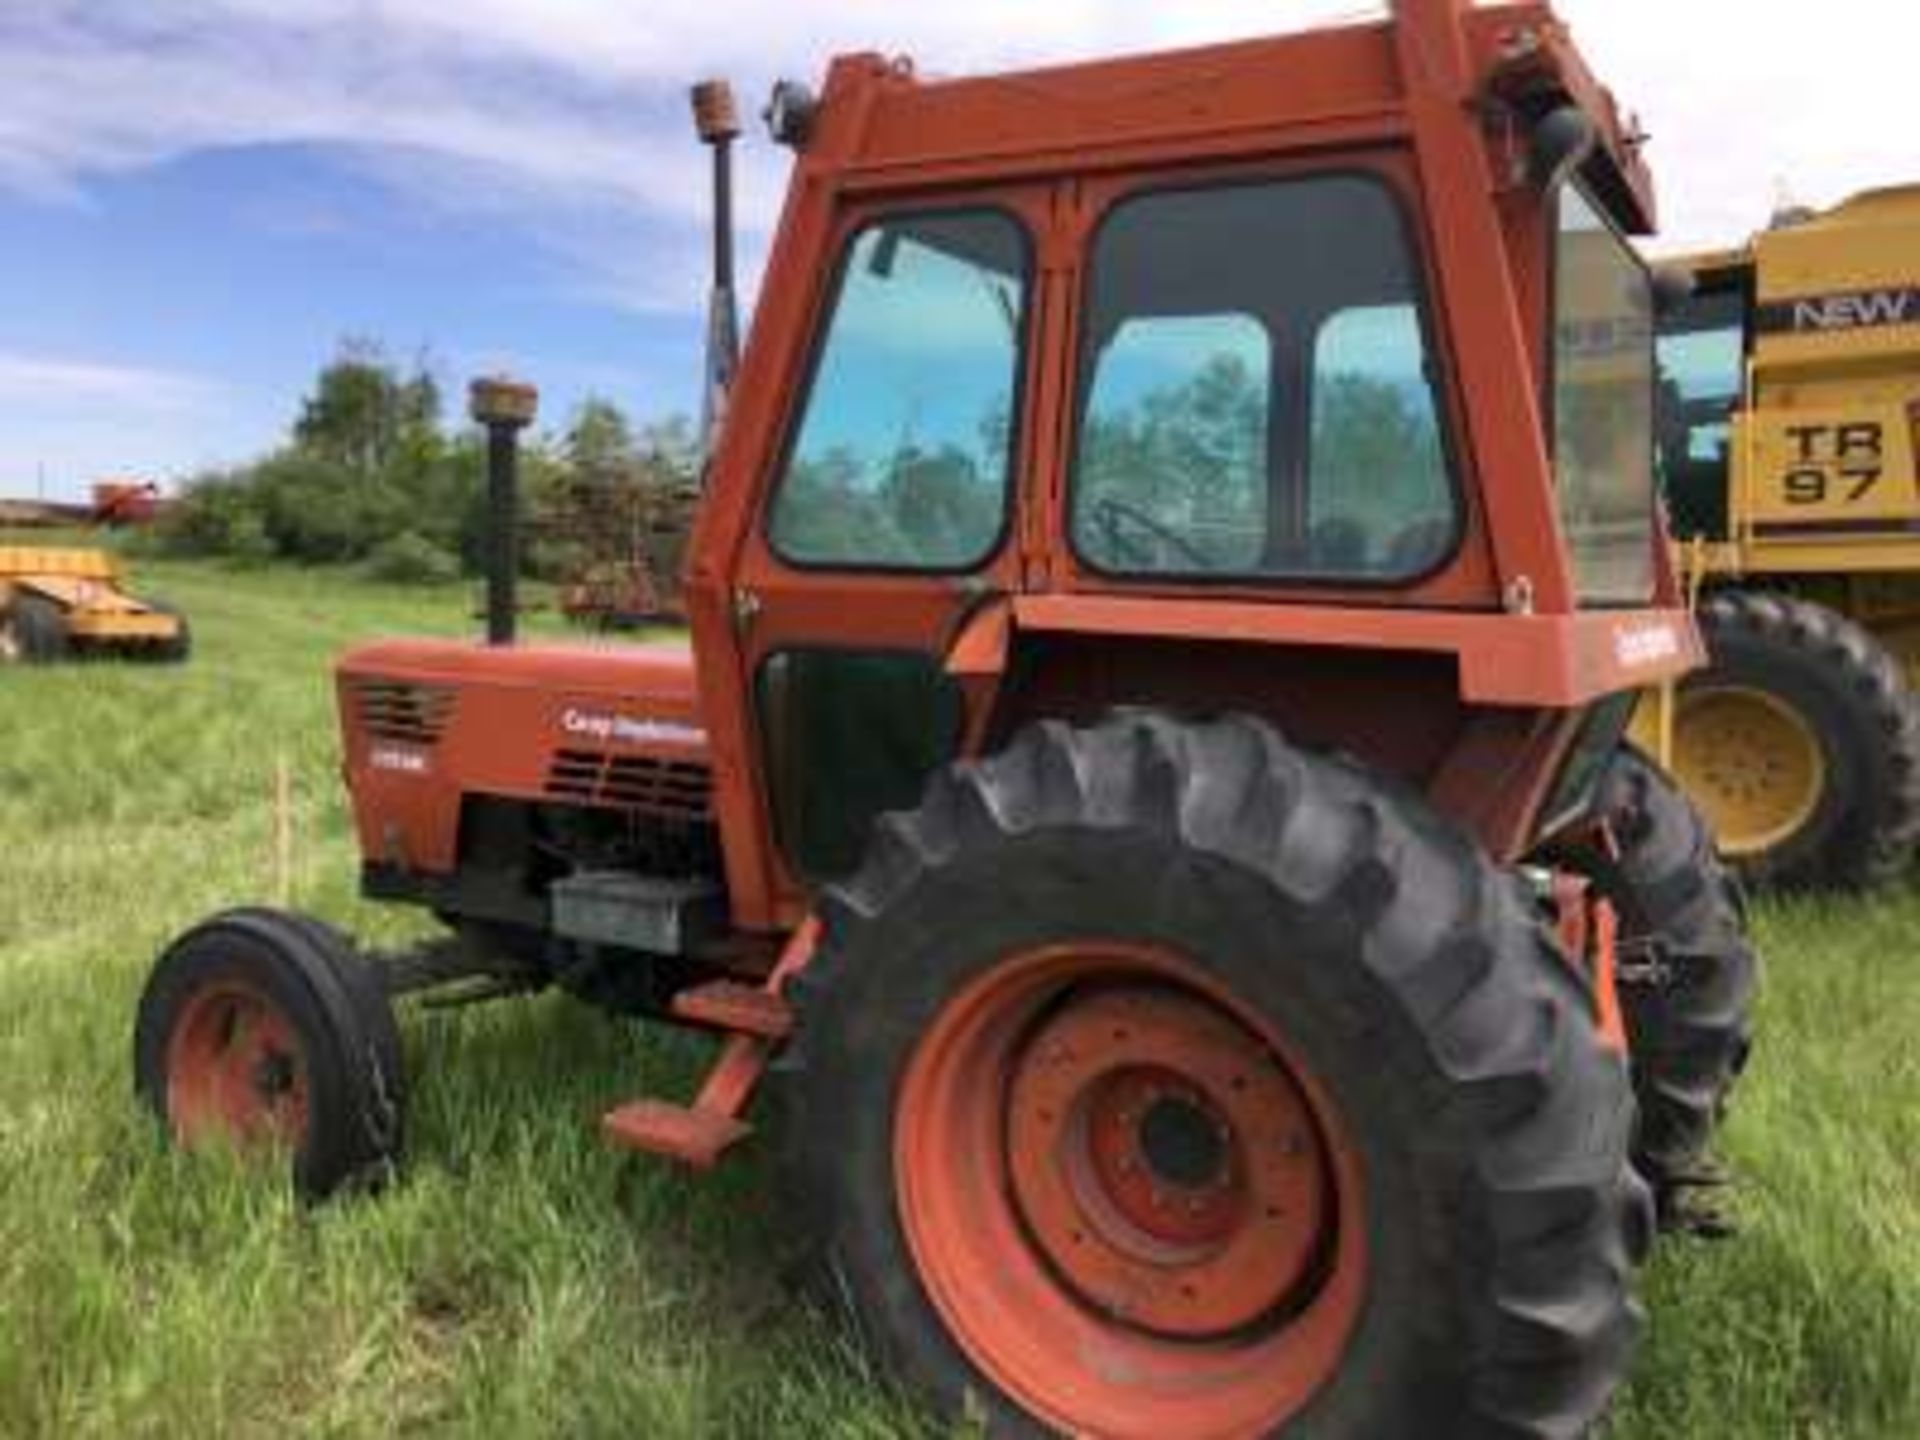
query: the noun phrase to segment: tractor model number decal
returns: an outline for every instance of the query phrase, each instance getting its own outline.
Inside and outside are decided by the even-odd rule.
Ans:
[[[1792,452],[1781,478],[1781,495],[1787,505],[1803,507],[1861,503],[1885,474],[1885,438],[1882,426],[1874,421],[1828,425],[1793,425],[1785,428]]]
[[[596,740],[639,744],[662,743],[691,746],[705,746],[708,734],[702,728],[661,720],[632,717],[615,713],[590,711],[569,707],[560,716],[561,727],[568,735],[589,737]]]
[[[389,744],[379,744],[372,747],[368,754],[368,765],[373,769],[409,775],[424,775],[430,772],[430,760],[426,752],[413,748]]]
[[[1769,303],[1756,307],[1755,328],[1760,333],[1822,334],[1920,323],[1920,287],[1902,287],[1816,296]]]

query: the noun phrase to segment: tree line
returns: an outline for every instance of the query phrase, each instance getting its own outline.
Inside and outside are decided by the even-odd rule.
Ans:
[[[283,441],[259,460],[192,479],[158,524],[152,541],[167,553],[223,558],[240,563],[358,564],[375,578],[411,582],[447,581],[482,570],[486,529],[486,444],[479,428],[449,417],[443,392],[425,359],[402,365],[372,341],[351,340],[322,368]],[[522,510],[527,520],[526,567],[536,578],[566,576],[597,516],[674,503],[697,482],[698,448],[692,425],[680,416],[637,427],[613,402],[592,397],[578,406],[561,431],[527,436],[521,459]]]
[[[423,361],[403,368],[372,343],[350,341],[321,371],[282,445],[257,462],[193,480],[155,534],[167,551],[247,562],[360,563],[377,579],[447,581],[482,570],[486,540],[485,437],[475,426],[449,423],[440,387]],[[1267,388],[1241,360],[1222,355],[1187,378],[1113,405],[1095,405],[1085,419],[1078,460],[1080,542],[1102,563],[1128,568],[1258,570],[1268,543]],[[842,447],[795,457],[772,521],[779,549],[801,560],[957,567],[977,561],[999,534],[1008,450],[1007,415],[983,416],[977,445],[901,443],[888,455]],[[639,552],[657,575],[677,572],[700,459],[693,427],[680,416],[636,428],[614,403],[588,398],[558,432],[531,436],[523,446],[521,477],[527,572],[538,578],[574,579]],[[1429,545],[1452,507],[1436,423],[1426,398],[1362,372],[1318,376],[1311,421],[1313,545],[1289,564],[1363,572],[1413,568],[1433,557],[1400,554],[1413,539]],[[1168,533],[1179,538],[1179,555],[1156,553]]]

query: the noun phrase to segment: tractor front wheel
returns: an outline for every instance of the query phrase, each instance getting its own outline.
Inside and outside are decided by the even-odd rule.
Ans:
[[[1622,1373],[1637,1324],[1629,1274],[1651,1228],[1646,1194],[1627,1158],[1633,1108],[1624,1063],[1596,1034],[1589,994],[1515,884],[1417,801],[1356,768],[1294,751],[1252,719],[1193,725],[1133,713],[1086,731],[1043,724],[998,757],[938,776],[917,813],[883,820],[859,876],[825,895],[820,953],[789,986],[799,1024],[787,1064],[787,1164],[819,1278],[901,1375],[996,1434],[1045,1430],[1112,1437],[1579,1433],[1597,1417]]]
[[[339,933],[308,917],[263,910],[238,910],[218,916],[184,935],[159,958],[140,1002],[134,1042],[135,1085],[178,1144],[219,1143],[242,1149],[269,1147],[290,1156],[296,1188],[309,1199],[320,1199],[351,1181],[378,1181],[399,1154],[404,1097],[400,1047],[389,1001],[378,978]]]

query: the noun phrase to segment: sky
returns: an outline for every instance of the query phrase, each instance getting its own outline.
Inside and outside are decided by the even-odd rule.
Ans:
[[[398,358],[424,357],[456,398],[471,374],[507,367],[542,386],[550,421],[597,393],[643,417],[696,407],[704,327],[707,186],[704,155],[688,132],[686,85],[708,73],[731,76],[750,115],[778,75],[817,79],[833,53],[864,48],[915,56],[923,72],[955,73],[1276,32],[1362,12],[1351,0],[1190,0],[1146,7],[1135,0],[981,0],[937,6],[858,0],[164,0],[0,0],[0,495],[79,495],[94,478],[130,474],[170,481],[263,452],[283,434],[315,372],[346,336],[376,339]],[[1824,205],[1870,185],[1920,179],[1920,125],[1911,123],[1917,18],[1898,0],[1826,0],[1817,10],[1716,0],[1561,0],[1591,63],[1651,131],[1670,248],[1738,241],[1783,199]],[[753,130],[742,151],[742,247],[754,275],[785,183],[784,155]]]

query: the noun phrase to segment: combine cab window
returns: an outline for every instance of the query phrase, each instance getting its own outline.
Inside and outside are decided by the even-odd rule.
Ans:
[[[1402,218],[1387,187],[1366,177],[1342,176],[1148,194],[1119,205],[1100,231],[1093,258],[1072,507],[1075,548],[1093,568],[1117,574],[1346,580],[1367,583],[1405,581],[1435,568],[1454,548],[1459,523],[1414,267]]]
[[[1727,532],[1727,501],[1732,414],[1739,406],[1744,388],[1746,340],[1746,294],[1738,283],[1705,288],[1660,320],[1659,361],[1658,446],[1661,476],[1677,536],[1724,538]]]
[[[1015,430],[1016,393],[1026,302],[1028,263],[1025,235],[1013,219],[996,211],[892,219],[861,230],[850,243],[804,411],[773,504],[769,538],[782,559],[805,566],[947,571],[968,570],[989,557],[1002,531]]]
[[[1570,184],[1561,195],[1555,278],[1554,416],[1556,472],[1560,512],[1582,600],[1597,604],[1642,604],[1649,600],[1654,584],[1653,481],[1655,368],[1651,288],[1645,266],[1580,190]]]

